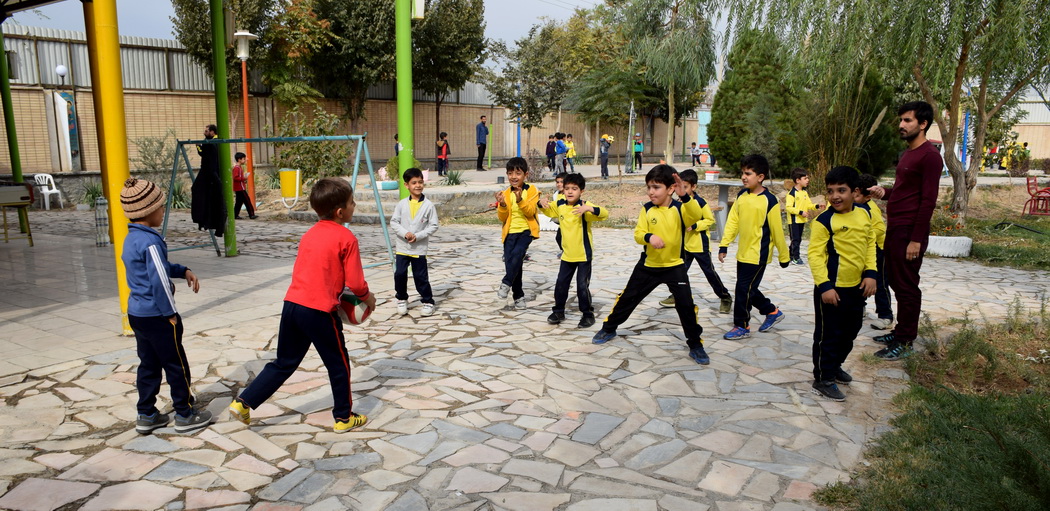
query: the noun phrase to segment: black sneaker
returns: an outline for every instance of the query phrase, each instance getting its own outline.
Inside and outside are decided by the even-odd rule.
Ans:
[[[879,344],[883,344],[887,345],[892,343],[895,337],[893,333],[890,333],[879,336],[873,337],[873,341]]]
[[[565,317],[564,313],[558,312],[552,312],[547,319],[548,324],[559,324],[564,321]]]
[[[140,434],[144,435],[149,434],[154,430],[167,426],[170,421],[170,417],[166,414],[155,412],[152,416],[140,415],[137,416],[136,425],[136,431]]]
[[[909,356],[913,353],[912,347],[910,345],[893,342],[883,349],[876,352],[874,356],[887,361],[895,361],[900,360]]]
[[[814,394],[821,396],[834,401],[845,401],[846,397],[844,393],[841,392],[834,381],[821,381],[819,382],[814,382],[812,386]]]
[[[578,324],[578,328],[586,328],[595,325],[595,317],[590,314],[585,314],[581,319]]]
[[[853,380],[852,376],[844,370],[840,369],[834,379],[835,382],[840,384],[849,385]]]
[[[193,410],[192,414],[188,417],[183,417],[177,414],[175,418],[175,428],[176,432],[183,433],[194,431],[208,426],[212,421],[212,412],[205,410]]]
[[[706,352],[702,346],[697,348],[691,349],[689,355],[692,360],[701,365],[710,365],[710,360],[709,356]]]

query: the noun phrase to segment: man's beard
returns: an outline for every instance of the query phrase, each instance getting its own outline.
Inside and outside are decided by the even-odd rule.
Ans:
[[[907,134],[909,133],[901,133],[900,138],[905,141],[909,143],[913,141],[919,135],[919,131],[918,130],[913,133]]]

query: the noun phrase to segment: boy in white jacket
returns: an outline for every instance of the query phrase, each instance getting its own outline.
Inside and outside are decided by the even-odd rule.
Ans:
[[[414,283],[422,304],[421,316],[431,316],[435,310],[435,304],[429,279],[427,264],[428,239],[438,228],[438,219],[436,209],[432,202],[423,195],[424,181],[422,171],[416,167],[405,170],[403,177],[411,196],[401,200],[395,208],[390,224],[396,232],[394,285],[398,314],[407,314],[408,304],[407,282],[409,265],[411,265]]]

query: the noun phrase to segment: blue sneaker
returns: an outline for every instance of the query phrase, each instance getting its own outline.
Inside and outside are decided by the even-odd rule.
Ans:
[[[595,334],[592,339],[592,343],[597,344],[603,344],[613,339],[616,335],[616,331],[607,331],[602,329]]]
[[[778,309],[772,313],[766,316],[766,318],[757,331],[761,332],[765,332],[769,331],[772,327],[781,321],[786,315]]]
[[[702,346],[697,348],[690,350],[689,356],[697,363],[701,365],[706,365],[710,364],[710,360],[709,356],[706,352]]]
[[[736,340],[751,337],[750,328],[740,327],[734,327],[732,330],[724,334],[723,338],[729,340]]]

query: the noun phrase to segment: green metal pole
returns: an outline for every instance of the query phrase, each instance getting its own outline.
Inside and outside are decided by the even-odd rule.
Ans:
[[[19,148],[17,138],[14,113],[9,81],[10,76],[6,54],[0,55],[4,59],[0,66],[0,97],[2,97],[4,119],[11,163],[13,178],[16,183],[23,183],[23,178]],[[19,221],[21,232],[26,232],[28,225],[27,208],[18,208]],[[2,30],[0,31],[0,50],[6,51]]]
[[[223,0],[210,0],[210,9],[212,29],[213,72],[216,109],[216,123],[219,139],[230,139],[228,120],[229,120],[226,61],[226,52],[223,4]],[[218,144],[220,175],[223,185],[223,194],[226,205],[227,215],[227,223],[223,237],[227,257],[237,256],[237,248],[234,219],[234,201],[232,171],[230,157],[230,149],[228,144]]]
[[[413,103],[411,33],[412,4],[411,0],[396,0],[395,17],[396,41],[396,66],[398,129],[399,142],[403,145],[403,149],[399,152],[399,195],[402,199],[408,197],[409,193],[404,183],[403,174],[407,169],[412,167],[414,160]]]

